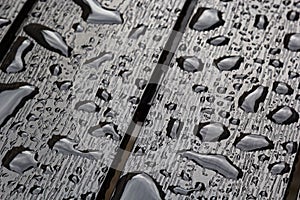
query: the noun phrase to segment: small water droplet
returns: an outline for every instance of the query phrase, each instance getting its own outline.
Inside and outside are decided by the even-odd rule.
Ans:
[[[230,134],[230,133],[226,126],[225,127],[222,123],[216,122],[204,122],[206,123],[201,123],[197,126],[195,126],[195,135],[200,138],[201,141],[206,142],[215,142],[223,140],[228,138]]]
[[[273,84],[273,86],[272,90],[278,94],[289,95],[293,94],[294,91],[291,86],[286,83],[282,82],[275,81]]]
[[[288,125],[293,123],[298,122],[299,116],[299,114],[292,108],[288,106],[278,106],[277,108],[270,112],[267,116],[268,119],[277,124],[279,124]]]
[[[292,10],[288,12],[287,15],[287,19],[291,21],[298,21],[299,19],[299,14],[300,16],[299,12]]]
[[[204,66],[203,62],[201,60],[194,56],[184,56],[176,59],[177,62],[179,67],[183,70],[189,72],[193,72],[202,71],[202,70]]]
[[[195,187],[193,188],[186,189],[180,186],[169,186],[168,189],[174,193],[177,194],[179,194],[187,196],[192,194],[193,192],[198,191],[204,191],[205,189],[205,185],[203,183],[199,182],[198,181],[195,185]]]
[[[139,24],[137,27],[133,28],[129,34],[129,38],[132,39],[137,39],[141,36],[145,34],[147,28],[148,27],[142,24]]]
[[[267,25],[268,27],[269,22],[267,16],[263,15],[256,15],[255,18],[254,27],[258,28],[259,29],[266,29]]]
[[[298,146],[297,142],[289,141],[290,142],[286,142],[282,144],[283,148],[290,154],[293,154],[297,152]]]
[[[276,162],[269,165],[268,168],[272,175],[282,175],[289,172],[290,171],[290,167],[286,162],[280,161],[281,162]]]
[[[224,56],[214,60],[214,63],[217,68],[221,71],[229,71],[239,69],[239,68],[241,64],[244,60],[243,57],[239,56]]]
[[[122,137],[118,134],[117,127],[117,126],[111,123],[105,122],[100,122],[100,124],[96,126],[91,127],[87,132],[93,136],[98,137],[104,137],[109,136],[113,139],[116,140],[120,140],[121,138]]]
[[[252,134],[245,134],[241,133],[241,135],[237,138],[236,139],[234,143],[234,146],[236,146],[236,148],[240,149],[243,151],[255,151],[260,150],[273,149],[274,147],[274,146],[273,142],[266,137],[262,135]]]
[[[107,90],[100,88],[99,88],[96,94],[96,96],[106,102],[108,102],[112,99],[111,94],[107,92]]]
[[[92,67],[97,68],[101,66],[101,64],[107,61],[113,60],[114,56],[114,54],[110,52],[103,52],[99,54],[99,56],[92,58],[86,61],[84,64],[90,67]]]
[[[55,65],[51,65],[49,68],[51,75],[55,76],[59,76],[62,72],[62,67],[58,64],[53,64]]]
[[[291,51],[295,51],[296,52],[300,51],[300,33],[289,33],[291,34],[286,34],[284,38],[284,47],[289,50]]]
[[[94,103],[95,102],[88,100],[84,100],[86,101],[80,101],[76,103],[75,108],[77,110],[91,113],[96,112],[98,112],[100,110],[99,106]]]
[[[211,38],[207,40],[207,43],[214,46],[223,46],[228,44],[230,39],[227,37],[219,35],[220,36],[216,36]]]
[[[179,120],[171,117],[168,123],[167,128],[167,136],[173,139],[175,139],[179,138],[180,133],[183,127],[183,122],[182,122]]]
[[[2,17],[0,17],[0,28],[1,28],[10,24],[12,22],[10,20]]]

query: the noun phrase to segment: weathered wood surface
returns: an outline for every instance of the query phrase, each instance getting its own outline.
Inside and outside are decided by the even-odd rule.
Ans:
[[[18,33],[16,41],[23,36],[33,42],[33,48],[24,56],[25,68],[17,73],[0,72],[1,83],[25,82],[37,87],[39,92],[31,99],[12,117],[0,128],[0,175],[0,199],[40,199],[95,198],[103,185],[109,183],[116,186],[117,180],[112,180],[108,173],[118,168],[122,176],[138,172],[144,172],[154,179],[166,199],[282,199],[287,197],[287,189],[292,178],[292,167],[295,163],[296,153],[288,153],[281,145],[287,142],[295,142],[299,147],[299,121],[284,125],[274,123],[266,116],[279,106],[289,106],[299,113],[299,77],[290,78],[292,73],[299,73],[299,52],[292,52],[284,47],[284,36],[290,33],[300,33],[299,20],[288,20],[289,11],[300,12],[298,1],[284,2],[276,0],[266,2],[254,1],[198,1],[193,10],[192,18],[199,8],[213,8],[221,12],[224,23],[207,31],[199,31],[186,27],[181,38],[173,29],[180,13],[185,2],[177,0],[141,1],[137,2],[127,0],[101,1],[102,5],[120,12],[124,21],[119,24],[92,24],[83,19],[81,7],[72,0],[66,1],[37,1]],[[163,52],[172,50],[174,56],[166,68],[163,79],[153,97],[153,101],[146,119],[142,122],[138,120],[137,125],[142,124],[141,130],[132,133],[130,127],[134,115],[141,99],[148,95],[144,92],[147,85],[158,83],[149,81]],[[30,35],[24,32],[23,27],[34,23],[38,23],[56,31],[64,37],[68,46],[72,48],[70,57],[61,55],[42,46]],[[213,162],[210,167],[201,166],[183,156],[187,150],[200,155],[218,154],[227,158],[241,172],[237,176],[213,171],[220,165]],[[33,168],[16,174],[16,168],[4,166],[8,153],[15,147],[25,147],[29,153],[36,155]],[[265,96],[255,112],[247,112],[241,108],[242,96],[256,86],[268,87]],[[216,121],[228,129],[230,135],[212,139],[195,136],[198,124]],[[242,134],[260,135],[260,140],[267,144],[265,150],[244,151],[235,144]],[[222,71],[213,64],[215,59],[229,55],[242,56],[243,62],[235,70]],[[1,6],[1,16],[13,20],[24,2],[8,1],[1,5],[12,5],[8,10]],[[193,70],[185,70],[180,67],[180,57],[190,57],[192,65],[197,57],[201,67]],[[286,95],[273,91],[275,81],[287,83],[294,91]],[[215,46],[208,44],[206,40],[219,35],[229,38],[229,42],[223,46]],[[276,162],[283,162],[288,166],[284,173],[275,175],[271,173],[269,168]],[[97,104],[96,112],[77,110],[81,101],[89,101],[91,105]],[[261,29],[254,26],[257,15],[265,15],[269,23]],[[96,126],[102,127],[106,123],[115,129],[117,134],[105,129],[103,137],[101,132],[92,132]],[[111,99],[106,101],[96,96],[99,88],[104,89],[111,95]],[[70,81],[71,87],[65,90],[57,86],[56,82]],[[177,47],[165,45],[168,39],[181,39]],[[61,68],[61,73],[57,76],[51,75],[51,69],[58,64]],[[279,59],[284,65],[279,68],[269,64],[275,59]],[[131,38],[134,28],[142,26],[146,29],[138,29],[138,38]],[[98,66],[93,66],[92,60],[100,56],[104,58]],[[50,144],[55,135],[61,138],[60,143]],[[4,36],[9,25],[0,31],[0,39]],[[132,134],[137,134],[136,142],[132,135],[129,141],[123,139]],[[1,64],[1,70],[9,60],[6,56]],[[134,145],[132,149],[122,148],[130,142]],[[280,49],[280,53],[269,53],[274,48]],[[124,165],[113,165],[125,159]],[[203,86],[196,93],[195,85]],[[205,187],[199,188],[199,181]],[[259,63],[257,57],[263,61]]]

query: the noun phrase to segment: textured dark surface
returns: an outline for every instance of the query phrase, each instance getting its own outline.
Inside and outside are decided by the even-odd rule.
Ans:
[[[101,2],[101,6],[114,10],[113,16],[104,24],[96,14],[97,21],[81,11],[87,7],[79,0],[58,1],[36,1],[27,17],[18,23],[22,26],[15,29],[16,39],[14,43],[5,45],[12,47],[2,61],[0,75],[1,120],[6,117],[0,129],[0,199],[93,199],[129,197],[135,191],[137,197],[150,191],[154,197],[171,199],[295,199],[300,185],[295,179],[299,170],[296,157],[299,144],[299,54],[300,42],[296,39],[292,46],[285,40],[290,33],[300,33],[299,22],[300,3],[296,1],[213,1],[174,0],[142,1],[117,0]],[[4,37],[25,1],[5,1],[0,3],[0,17],[8,18],[12,23],[0,28],[0,40]],[[15,56],[19,43],[26,39],[34,46]],[[36,86],[35,93],[29,95],[25,92],[24,85]],[[134,184],[134,180],[140,180],[140,190],[129,189],[128,183]],[[7,118],[5,107],[15,108]],[[7,91],[21,91],[15,96],[7,95]],[[9,97],[12,103],[5,103]],[[45,43],[45,33],[49,39]],[[8,67],[10,63],[14,63],[13,67]],[[19,105],[17,99],[22,101]]]

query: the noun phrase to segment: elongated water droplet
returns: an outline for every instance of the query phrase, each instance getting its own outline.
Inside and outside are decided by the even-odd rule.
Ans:
[[[72,48],[67,45],[64,38],[61,35],[61,34],[43,25],[34,23],[30,23],[32,24],[29,24],[24,27],[24,31],[31,37],[39,44],[49,50],[52,51],[56,52],[67,57],[71,55]]]
[[[278,94],[289,95],[291,95],[293,92],[294,91],[291,86],[286,83],[282,82],[275,81],[273,84],[273,86],[272,90]]]
[[[284,38],[284,47],[289,50],[292,51],[296,52],[300,51],[300,33],[289,33],[291,34],[286,34]]]
[[[274,146],[273,142],[266,137],[261,135],[253,134],[241,134],[241,136],[235,139],[234,146],[236,146],[236,148],[240,149],[243,151],[253,151],[270,149],[274,148]]]
[[[66,155],[73,155],[87,158],[93,160],[97,160],[101,158],[101,156],[100,152],[93,150],[79,150],[75,148],[79,145],[76,142],[70,139],[65,136],[57,135],[53,135],[52,138],[49,139],[47,143],[50,149],[52,149],[58,152],[59,153]]]
[[[183,70],[185,71],[192,72],[202,71],[202,70],[204,66],[203,62],[201,60],[194,56],[184,56],[176,59],[177,62],[179,67]]]
[[[10,24],[12,22],[10,20],[2,17],[0,17],[0,28],[1,28]]]
[[[106,8],[102,7],[100,3],[98,1],[94,0],[74,0],[75,3],[79,5],[82,9],[82,13],[81,17],[88,23],[99,24],[122,24],[123,20],[122,16],[119,11],[113,10]]]
[[[8,169],[21,174],[28,170],[32,168],[36,168],[38,164],[37,159],[36,161],[37,154],[36,154],[31,150],[22,146],[18,146],[20,147],[14,147],[6,153],[2,160],[2,165]]]
[[[229,42],[229,38],[224,36],[218,35],[220,36],[216,36],[211,38],[207,40],[207,43],[214,46],[223,46],[228,44]]]
[[[217,68],[221,71],[229,71],[239,69],[239,68],[241,64],[244,60],[243,57],[239,56],[224,56],[214,60],[214,63]]]
[[[183,122],[182,122],[179,120],[171,117],[168,123],[167,130],[167,136],[173,139],[175,139],[179,138],[180,133],[183,127]]]
[[[197,13],[193,16],[189,25],[190,28],[199,31],[208,31],[216,28],[223,25],[225,23],[223,19],[222,18],[222,12],[221,12],[218,10],[212,8],[200,7],[199,9],[198,7]]]
[[[220,174],[226,178],[231,179],[237,180],[243,176],[243,171],[233,164],[231,160],[230,160],[226,157],[222,155],[216,154],[206,154],[198,153],[191,151],[184,151],[179,154],[194,162],[200,166],[204,168],[212,170]]]
[[[4,72],[9,73],[13,73],[20,72],[25,70],[25,63],[24,58],[29,51],[32,50],[33,46],[33,43],[25,37],[18,37],[17,39],[12,46],[10,50],[10,53],[5,57],[2,65],[1,66],[1,70]]]
[[[66,91],[70,89],[72,87],[73,83],[70,81],[58,81],[54,82],[60,91]]]
[[[18,83],[6,84],[0,83],[0,127],[4,125],[8,120],[9,118],[13,116],[18,112],[20,108],[22,108],[27,100],[31,99],[38,93],[38,89],[34,86],[30,85],[26,83]]]
[[[282,175],[289,172],[290,171],[290,167],[286,162],[280,161],[281,162],[276,162],[269,165],[268,168],[272,175]]]
[[[192,88],[193,91],[197,93],[207,92],[208,91],[208,87],[203,85],[193,85]]]
[[[254,27],[258,28],[259,29],[266,29],[267,25],[268,27],[269,22],[267,16],[263,15],[256,15],[255,18]]]
[[[299,115],[297,111],[296,111],[292,108],[288,106],[278,106],[277,108],[270,112],[267,116],[268,119],[277,124],[279,124],[288,125],[293,123],[298,122],[299,118]]]
[[[139,24],[137,27],[133,28],[129,34],[129,38],[133,39],[137,39],[141,36],[145,34],[147,28],[148,27],[142,24]]]
[[[217,122],[204,122],[206,123],[201,123],[197,126],[195,126],[195,135],[200,138],[201,141],[206,142],[215,142],[223,140],[228,138],[230,134],[229,130],[221,123]]]
[[[75,108],[76,110],[92,113],[94,112],[98,112],[100,108],[92,101],[88,100],[84,100],[86,101],[80,101],[76,103]]]
[[[256,85],[258,86],[253,86],[251,90],[244,93],[239,99],[238,103],[240,108],[244,110],[245,112],[250,113],[254,113],[258,111],[259,105],[261,103],[264,101],[267,95],[268,91],[268,87],[260,86],[262,85]]]
[[[145,173],[128,173],[123,176],[122,176],[118,182],[112,198],[112,200],[126,199],[135,200],[157,200],[164,199],[164,194],[161,188],[155,180],[147,174]]]
[[[194,192],[197,191],[201,191],[205,190],[205,185],[203,183],[199,182],[198,181],[195,185],[195,187],[193,188],[186,189],[180,186],[170,186],[167,188],[173,192],[173,193],[178,194],[184,195],[188,196],[186,195],[190,195]]]
[[[100,124],[96,126],[92,127],[87,132],[93,136],[98,137],[104,137],[109,136],[113,139],[116,140],[120,140],[121,138],[122,137],[118,134],[117,127],[117,126],[111,123],[105,122],[100,122]]]
[[[92,67],[97,68],[101,66],[101,64],[107,61],[109,61],[113,59],[114,55],[113,53],[109,52],[103,52],[99,54],[99,56],[93,58],[86,61],[84,64],[90,67]]]

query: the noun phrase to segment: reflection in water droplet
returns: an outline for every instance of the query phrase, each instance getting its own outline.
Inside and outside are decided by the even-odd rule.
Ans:
[[[190,28],[199,31],[207,31],[212,30],[218,27],[223,25],[225,23],[223,19],[222,18],[222,12],[221,12],[218,10],[211,8],[200,7],[199,9],[198,7],[197,13],[193,16],[189,25]]]
[[[58,53],[67,57],[70,57],[72,49],[66,44],[65,40],[61,35],[61,34],[43,25],[34,23],[30,23],[32,24],[29,24],[24,27],[24,31],[37,42],[37,43],[51,51],[53,51]]]
[[[240,169],[236,166],[226,157],[222,155],[216,154],[206,154],[198,153],[191,151],[184,151],[179,154],[194,162],[200,166],[204,168],[212,170],[220,174],[226,178],[231,179],[237,180],[243,176],[243,173],[241,169]]]
[[[243,57],[239,56],[224,56],[214,60],[214,63],[217,68],[221,71],[229,71],[239,69],[239,68],[241,64],[244,60]]]
[[[273,149],[274,147],[274,145],[272,141],[271,141],[266,137],[262,135],[252,134],[241,134],[241,136],[235,139],[234,146],[236,146],[236,148],[240,149],[243,151],[255,151],[260,150]]]
[[[289,50],[291,51],[295,51],[296,52],[300,51],[300,33],[289,33],[291,34],[286,34],[284,38],[284,47]]]
[[[195,188],[191,188],[187,189],[183,188],[180,186],[170,186],[167,188],[173,192],[173,193],[178,194],[184,195],[188,196],[186,195],[190,195],[194,192],[197,191],[201,191],[205,190],[205,185],[203,183],[199,182],[197,182],[195,186]]]
[[[91,113],[96,112],[98,112],[100,109],[94,102],[89,100],[84,100],[86,101],[80,101],[76,103],[75,108],[77,110]]]
[[[268,119],[277,124],[281,124],[288,125],[293,123],[298,122],[299,116],[298,112],[296,111],[292,108],[288,106],[278,106],[277,108],[270,112],[267,116]]]
[[[105,122],[100,122],[100,124],[96,126],[92,127],[87,132],[93,136],[98,137],[104,137],[109,136],[113,139],[116,140],[120,140],[121,138],[122,137],[118,134],[117,127],[117,126],[111,123]]]
[[[245,92],[239,99],[238,101],[239,107],[248,113],[254,113],[258,111],[259,105],[261,103],[265,100],[268,92],[268,87],[266,87],[259,85],[255,85],[257,86],[253,86],[250,91]]]
[[[183,127],[183,122],[182,122],[179,120],[171,117],[168,123],[167,128],[167,136],[173,139],[175,139],[179,138],[180,133]]]
[[[6,84],[0,83],[0,127],[4,125],[8,120],[9,118],[13,116],[18,112],[20,108],[22,108],[27,100],[31,99],[38,93],[38,89],[34,86],[30,85],[26,83],[18,83]]]
[[[202,71],[204,65],[202,61],[196,57],[194,56],[183,56],[185,57],[180,57],[176,59],[177,62],[179,67],[183,70],[185,71],[192,72]]]
[[[53,135],[52,138],[49,139],[47,143],[50,149],[52,149],[58,152],[59,153],[66,155],[73,155],[87,158],[92,160],[96,160],[101,159],[102,156],[101,156],[100,152],[93,150],[77,150],[76,147],[79,144],[65,136],[57,135]]]
[[[129,34],[129,38],[133,39],[137,39],[141,36],[145,34],[147,28],[148,27],[142,24],[139,24],[137,27],[133,28]]]
[[[36,155],[33,151],[28,148],[22,147],[24,146],[20,146],[18,147],[14,147],[6,153],[2,160],[2,162],[3,166],[10,170],[11,170],[20,174],[21,174],[28,170],[32,168],[36,168],[38,163],[36,159]]]
[[[13,44],[10,50],[10,53],[6,55],[3,62],[1,66],[1,70],[4,72],[9,73],[13,73],[20,72],[25,70],[25,63],[24,58],[29,51],[32,50],[33,46],[33,43],[25,37],[18,37],[16,41]]]
[[[117,11],[102,7],[100,3],[98,1],[94,0],[74,0],[75,3],[79,5],[82,9],[82,16],[81,16],[86,22],[96,24],[121,24],[123,23],[123,19],[121,14]]]
[[[126,199],[131,200],[157,200],[164,199],[164,194],[161,188],[154,179],[147,174],[145,173],[127,173],[120,178],[118,182],[115,190],[113,194],[112,200]]]
[[[218,35],[220,36],[216,36],[211,38],[207,40],[207,43],[214,46],[223,46],[228,44],[229,42],[229,38],[224,36]]]
[[[273,84],[273,86],[272,90],[278,94],[289,95],[291,95],[293,92],[294,91],[291,86],[286,83],[282,82],[275,81]]]
[[[97,68],[101,66],[101,64],[107,61],[109,61],[113,59],[114,55],[113,53],[109,52],[103,52],[99,54],[99,56],[92,58],[86,61],[84,64],[90,67],[92,67]]]
[[[195,135],[200,138],[201,141],[206,142],[215,142],[223,140],[228,138],[230,134],[229,130],[221,123],[217,122],[204,122],[206,123],[201,123],[197,126],[195,126]]]
[[[289,172],[290,171],[290,167],[286,162],[280,161],[281,162],[276,162],[269,165],[268,168],[272,175],[282,175]]]

